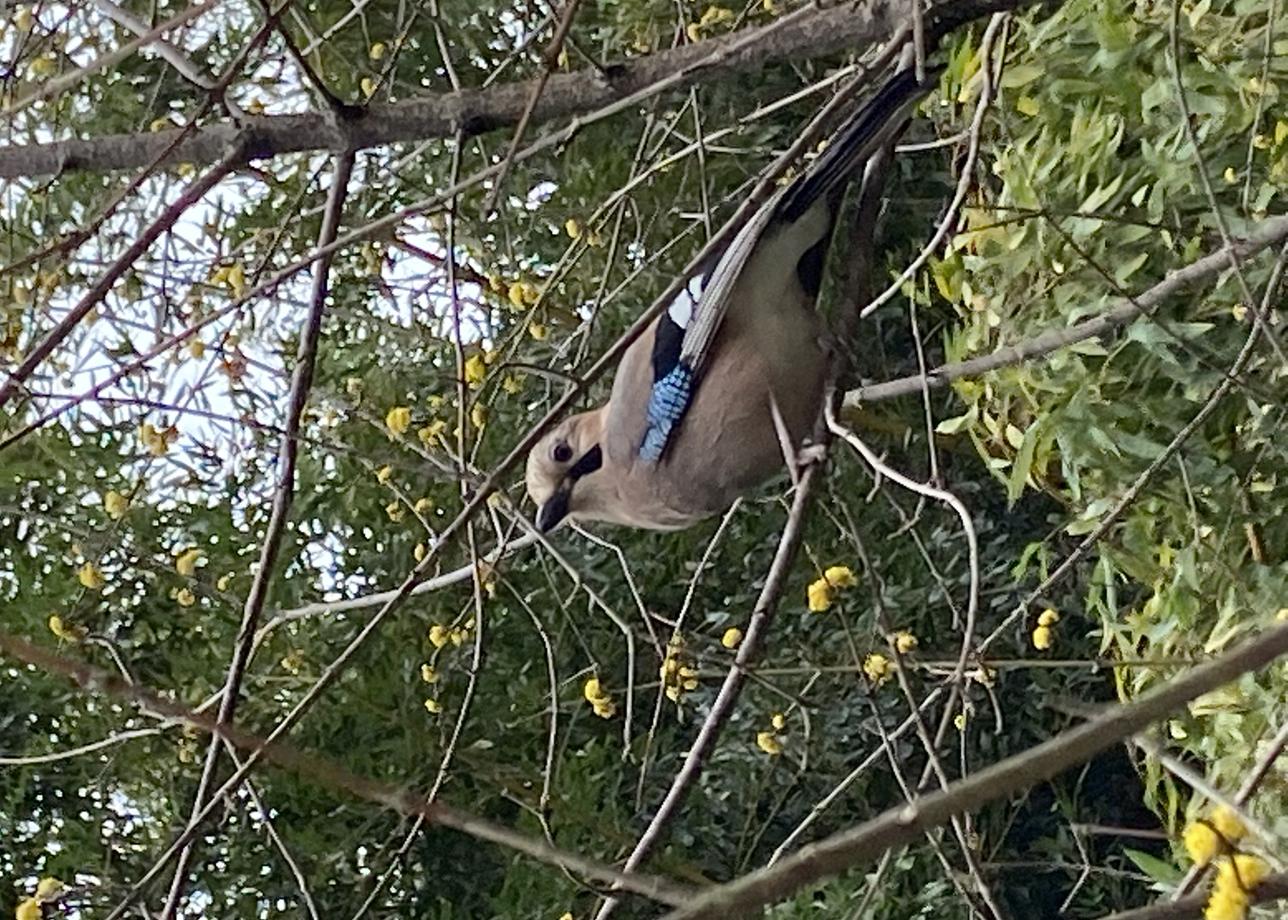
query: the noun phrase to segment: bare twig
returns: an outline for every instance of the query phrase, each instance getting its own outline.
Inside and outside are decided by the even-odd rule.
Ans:
[[[542,71],[532,83],[528,100],[518,119],[511,142],[492,187],[481,209],[485,219],[494,210],[510,168],[522,142],[529,122],[552,73],[557,68],[559,58],[581,0],[565,0],[552,40],[542,56]]]
[[[177,73],[197,87],[209,91],[216,91],[216,85],[187,56],[182,49],[163,38],[157,38],[154,43],[154,49],[159,56],[173,67]],[[147,25],[127,10],[117,5],[110,0],[92,0],[94,7],[114,22],[141,38],[150,35],[151,31]],[[174,27],[167,23],[162,30],[168,30]]]
[[[969,142],[954,195],[931,238],[914,259],[891,284],[861,309],[860,317],[865,318],[900,292],[904,283],[915,275],[942,243],[955,224],[961,207],[974,180],[974,171],[978,156],[984,118],[992,104],[995,93],[992,58],[993,42],[1007,15],[998,12],[992,18],[986,30],[978,53],[982,62],[978,73],[982,83],[981,90],[969,130]]]
[[[779,599],[803,534],[803,526],[810,499],[820,468],[819,463],[810,463],[803,472],[774,557],[733,662],[718,693],[666,795],[625,862],[626,871],[634,871],[650,854],[679,810],[688,790],[700,774],[734,708],[746,679],[746,671],[756,658],[773,620]],[[617,902],[614,897],[604,902],[597,914],[598,920],[602,920],[612,914]]]
[[[259,820],[263,823],[266,833],[290,871],[295,880],[303,906],[310,920],[319,920],[319,914],[306,877],[299,863],[279,833],[270,811],[254,783],[246,781],[245,788],[259,814]],[[240,765],[240,760],[235,747],[227,742],[223,742],[231,761],[236,765]]]
[[[73,758],[137,738],[160,734],[162,730],[156,728],[127,730],[115,733],[97,741],[69,749],[37,755],[15,756],[0,756],[0,766],[25,766],[56,762]]]
[[[63,94],[89,76],[126,60],[137,51],[159,40],[165,34],[199,17],[221,5],[224,0],[207,0],[177,14],[165,22],[122,46],[95,59],[85,66],[56,79],[49,80],[5,107],[4,114],[10,117],[36,102]],[[222,150],[229,146],[227,142],[219,146],[216,154],[203,162],[207,162],[222,154]],[[144,156],[140,162],[130,165],[141,166],[153,157]],[[39,145],[49,147],[56,145]]]

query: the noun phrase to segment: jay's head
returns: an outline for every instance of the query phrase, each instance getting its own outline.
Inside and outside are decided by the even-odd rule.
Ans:
[[[529,495],[538,507],[536,522],[541,532],[548,532],[569,516],[592,507],[595,500],[597,477],[603,463],[603,453],[600,444],[603,409],[570,416],[545,435],[529,453],[526,470],[526,486]]]

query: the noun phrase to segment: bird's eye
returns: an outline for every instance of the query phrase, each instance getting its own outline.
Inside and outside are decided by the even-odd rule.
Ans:
[[[566,463],[572,459],[573,453],[572,448],[565,442],[559,442],[552,448],[552,456],[554,461],[558,463]]]

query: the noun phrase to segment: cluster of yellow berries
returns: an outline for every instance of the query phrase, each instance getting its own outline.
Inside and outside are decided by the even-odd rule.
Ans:
[[[244,268],[239,264],[234,264],[218,268],[210,276],[210,283],[223,286],[231,292],[234,298],[241,298],[245,291],[246,280]]]
[[[786,718],[783,713],[775,712],[770,717],[771,730],[758,731],[756,738],[756,742],[761,751],[771,756],[778,756],[784,751],[784,741],[780,733],[785,728]]]
[[[894,664],[886,655],[874,652],[865,657],[862,667],[865,676],[874,686],[881,686],[894,672]]]
[[[306,660],[303,650],[299,649],[293,649],[279,661],[281,667],[291,675],[298,675],[302,670]]]
[[[1270,872],[1267,863],[1258,856],[1236,851],[1235,846],[1246,834],[1245,824],[1235,812],[1224,806],[1218,806],[1209,816],[1192,822],[1183,833],[1184,847],[1196,866],[1203,867],[1216,860],[1217,873],[1204,914],[1205,920],[1244,920],[1251,902],[1251,893]]]
[[[57,614],[51,614],[48,619],[48,626],[51,632],[59,639],[71,643],[78,643],[84,640],[89,633],[85,626],[68,624]]]
[[[878,652],[874,652],[867,655],[862,665],[862,669],[865,676],[874,686],[879,686],[887,681],[895,672],[895,663],[887,656]],[[906,655],[915,651],[919,645],[918,639],[910,631],[902,630],[891,636],[891,641],[894,647],[900,655]]]
[[[93,563],[87,561],[78,568],[77,573],[78,580],[82,586],[91,591],[101,591],[106,584],[106,580],[101,570]]]
[[[1054,642],[1054,628],[1060,619],[1058,612],[1053,609],[1048,608],[1039,615],[1038,624],[1033,631],[1031,638],[1033,645],[1036,649],[1044,651],[1050,649]]]
[[[111,520],[120,520],[128,511],[130,502],[128,498],[115,490],[109,490],[103,497],[103,508]]]
[[[837,592],[857,584],[857,578],[848,566],[832,566],[825,570],[822,577],[811,583],[807,590],[808,609],[812,612],[823,612],[830,608]]]
[[[178,430],[173,426],[162,429],[157,428],[151,424],[145,422],[140,425],[139,432],[140,441],[152,456],[157,457],[164,456],[168,451],[169,447],[178,437]]]
[[[541,300],[541,289],[530,281],[519,279],[507,283],[499,274],[492,274],[487,277],[489,291],[498,296],[503,296],[508,303],[511,310],[516,313],[526,312]],[[528,333],[535,341],[542,341],[549,335],[547,326],[534,320],[528,323]]]
[[[507,284],[499,275],[491,275],[488,279],[490,289],[497,294],[504,294],[514,312],[525,312],[540,301],[541,291],[535,284],[521,279],[512,281]]]
[[[57,878],[45,877],[39,880],[35,894],[25,899],[18,904],[15,910],[15,920],[40,920],[44,915],[42,905],[56,903],[67,892],[67,886]]]
[[[193,547],[176,554],[175,567],[177,574],[184,577],[189,577],[193,576],[199,563],[205,560],[201,548]]]
[[[673,702],[678,702],[684,693],[698,688],[698,671],[683,660],[684,646],[683,640],[677,636],[668,642],[666,655],[659,670],[660,676],[667,698]]]
[[[583,696],[591,705],[595,714],[600,717],[606,719],[612,718],[616,713],[616,706],[610,696],[603,688],[599,679],[593,676],[587,679],[583,687]]]
[[[439,681],[440,675],[432,665],[428,663],[422,663],[420,670],[420,677],[423,683],[427,685],[434,685]],[[441,705],[437,699],[433,697],[427,697],[423,704],[426,710],[431,714],[437,714],[441,712]]]
[[[474,623],[473,618],[469,618],[462,627],[448,627],[441,624],[432,624],[428,633],[428,640],[435,649],[441,649],[449,643],[455,647],[459,647],[469,640]]]
[[[411,422],[411,408],[404,406],[395,406],[388,410],[385,419],[385,424],[391,439],[400,437],[409,429]]]
[[[723,6],[711,5],[706,8],[699,20],[686,26],[686,35],[691,42],[696,42],[701,40],[703,32],[712,31],[718,26],[734,19],[733,11]]]
[[[585,230],[576,219],[569,217],[565,223],[564,228],[568,236],[574,240],[585,239],[586,244],[591,247],[599,247],[603,246],[603,240],[599,232],[595,229]]]

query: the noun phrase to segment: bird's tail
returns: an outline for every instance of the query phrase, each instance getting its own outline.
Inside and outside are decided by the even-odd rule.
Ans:
[[[777,216],[790,224],[807,212],[814,203],[846,181],[854,171],[900,130],[913,108],[930,90],[943,67],[927,67],[924,83],[917,83],[914,69],[910,68],[894,73],[864,105],[853,114],[811,166],[786,190],[777,207]]]

